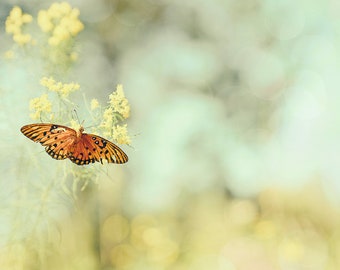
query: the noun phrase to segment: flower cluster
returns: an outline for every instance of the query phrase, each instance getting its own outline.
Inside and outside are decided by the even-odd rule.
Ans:
[[[131,140],[128,134],[127,129],[127,125],[117,125],[121,120],[129,117],[130,111],[130,107],[129,103],[124,94],[123,87],[120,83],[116,88],[116,91],[109,95],[109,105],[104,111],[102,117],[101,123],[99,127],[103,132],[103,135],[107,137],[113,137],[111,138],[120,144],[130,144]],[[91,108],[97,107],[96,101],[92,100],[91,104]]]
[[[50,113],[52,109],[52,103],[49,101],[47,93],[40,96],[41,97],[33,98],[30,102],[30,103],[29,107],[31,112],[30,117],[35,120],[40,119],[42,114],[45,113]]]
[[[57,46],[63,42],[68,40],[77,35],[81,31],[83,30],[84,26],[78,18],[80,13],[78,9],[71,7],[66,1],[61,3],[53,3],[48,10],[40,10],[38,14],[38,24],[43,32],[48,33],[49,35],[48,43],[52,46]]]
[[[15,6],[11,11],[5,22],[6,27],[6,31],[8,34],[12,34],[14,42],[15,42],[20,45],[23,45],[28,44],[33,42],[33,40],[30,34],[24,34],[22,30],[23,26],[28,23],[32,22],[32,16],[28,14],[24,14],[19,6]]]
[[[48,120],[55,119],[55,115],[51,113],[52,109],[52,105],[56,99],[62,100],[66,102],[59,103],[59,107],[55,108],[57,113],[57,118],[63,118],[67,113],[69,109],[68,105],[74,106],[71,102],[67,99],[70,93],[80,89],[79,84],[75,83],[66,83],[58,82],[52,77],[43,77],[40,81],[41,85],[46,87],[49,92],[45,93],[39,97],[33,98],[30,102],[30,108],[31,112],[30,117],[35,120],[40,119],[43,115],[45,119],[47,115]],[[49,95],[50,92],[54,92],[58,94],[53,96]]]
[[[56,80],[52,77],[46,78],[48,77],[44,77],[40,80],[40,84],[44,86],[49,90],[57,93],[63,98],[67,98],[71,92],[72,92],[76,91],[80,89],[80,85],[76,83],[65,83],[54,81]]]
[[[130,111],[130,107],[129,103],[124,94],[123,90],[123,86],[120,84],[118,85],[117,86],[116,91],[109,95],[109,99],[110,99],[109,103],[111,107],[112,107],[114,112],[116,112],[120,114],[126,119],[129,117]]]
[[[119,144],[125,144],[129,145],[131,142],[131,140],[128,134],[127,128],[127,124],[123,124],[125,125],[117,125],[114,127],[113,128],[113,132],[112,136],[115,141]]]
[[[79,129],[81,126],[78,121],[77,121],[73,119],[71,119],[70,122],[70,127],[76,130],[80,130]]]
[[[100,125],[99,128],[103,130],[103,135],[107,137],[111,136],[112,134],[112,127],[114,126],[113,121],[114,123],[114,115],[113,110],[110,106],[109,108],[105,109],[102,116],[102,120]]]
[[[94,110],[98,108],[99,107],[99,103],[97,99],[92,99],[91,102],[90,106],[91,110]]]
[[[78,55],[74,48],[74,41],[79,32],[84,29],[84,25],[79,19],[80,11],[76,8],[72,8],[70,4],[66,2],[59,3],[53,3],[48,9],[39,11],[37,17],[37,24],[44,34],[45,38],[34,40],[31,35],[23,32],[23,27],[34,20],[31,15],[23,13],[20,7],[16,6],[12,9],[6,21],[6,32],[12,35],[14,42],[20,45],[32,44],[33,45],[39,43],[40,47],[39,53],[46,61],[50,70],[56,70],[60,71],[60,69],[67,70],[73,62],[77,61]],[[4,55],[8,59],[13,58],[14,54],[10,51]]]

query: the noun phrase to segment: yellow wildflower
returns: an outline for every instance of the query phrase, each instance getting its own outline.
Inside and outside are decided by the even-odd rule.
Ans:
[[[57,18],[61,17],[65,14],[69,13],[72,9],[69,3],[65,2],[60,2],[62,3],[53,3],[48,11],[51,16],[52,17]]]
[[[22,45],[30,43],[32,39],[31,40],[31,35],[27,34],[15,34],[17,35],[13,35],[13,40],[18,44]]]
[[[46,87],[49,88],[53,86],[56,82],[53,78],[54,77],[48,77],[50,78],[44,77],[40,80],[40,83],[41,85]]]
[[[123,87],[121,84],[118,84],[116,88],[116,91],[109,95],[110,102],[109,100],[110,106],[112,106],[115,113],[116,112],[117,112],[122,115],[125,119],[129,117],[130,111],[130,107],[129,103],[124,94]]]
[[[38,24],[43,32],[49,32],[53,29],[54,25],[52,22],[52,21],[48,15],[47,11],[45,10],[40,10],[37,18]]]
[[[101,123],[99,127],[103,130],[103,135],[106,136],[111,136],[111,132],[113,124],[113,120],[114,114],[113,110],[110,106],[109,108],[105,109]]]
[[[94,110],[99,107],[99,103],[97,99],[92,99],[91,101],[91,105],[90,106],[91,110]]]
[[[80,89],[80,85],[76,83],[71,82],[73,83],[63,84],[62,83],[62,88],[60,90],[61,96],[64,97],[68,97],[68,95],[72,92],[76,91]]]
[[[22,31],[22,27],[26,24],[30,23],[32,20],[32,16],[28,14],[24,14],[19,6],[15,6],[11,11],[5,22],[6,27],[6,31],[8,34],[12,34],[13,38],[13,39],[17,44],[22,45],[28,44],[33,42],[32,38],[30,34],[24,34]]]
[[[63,98],[67,98],[71,92],[72,92],[76,91],[80,89],[80,85],[76,83],[66,83],[64,84],[60,82],[56,82],[53,77],[48,77],[50,78],[44,77],[40,80],[40,84],[44,86],[49,90],[55,92],[56,92]]]
[[[30,103],[29,107],[32,112],[30,115],[31,118],[35,120],[39,119],[40,118],[42,113],[46,113],[51,112],[52,106],[51,102],[48,100],[48,96],[47,94],[43,94],[42,96],[35,98],[33,98],[30,102]]]
[[[81,126],[78,122],[73,119],[71,119],[70,122],[70,127],[76,130],[79,130],[80,126]]]
[[[38,14],[38,24],[43,32],[48,33],[49,35],[48,43],[52,46],[58,46],[61,42],[66,41],[77,35],[84,27],[83,23],[78,19],[80,13],[78,9],[74,8],[74,10],[66,1],[61,3],[53,3],[48,10],[41,10]]]
[[[129,145],[131,142],[131,140],[129,136],[128,135],[127,128],[127,124],[126,124],[122,126],[118,125],[117,124],[114,128],[113,126],[113,139],[119,144],[125,144]]]
[[[124,94],[123,90],[123,86],[120,84],[116,86],[116,91],[109,95],[109,105],[104,111],[102,116],[102,120],[98,128],[103,132],[103,135],[107,137],[112,137],[116,141],[121,144],[129,144],[131,141],[127,133],[127,126],[126,124],[122,126],[116,125],[124,118],[129,118],[130,106]],[[91,111],[99,105],[97,100],[93,99],[91,102]]]

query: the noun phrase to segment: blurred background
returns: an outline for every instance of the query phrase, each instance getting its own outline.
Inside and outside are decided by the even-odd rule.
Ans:
[[[80,121],[85,120],[85,127],[93,124],[80,100],[96,98],[104,104],[118,83],[122,84],[131,109],[128,127],[132,142],[130,146],[122,146],[131,160],[125,165],[93,165],[79,168],[67,160],[58,162],[46,155],[41,147],[27,140],[19,131],[21,126],[32,122],[29,117],[29,101],[43,93],[40,78],[48,75],[36,53],[41,47],[19,48],[5,31],[5,20],[15,4],[35,19],[40,9],[47,10],[53,1],[6,1],[0,3],[1,34],[0,95],[1,202],[0,207],[0,269],[114,269],[235,270],[308,269],[340,269],[340,90],[340,35],[340,1],[242,0],[186,1],[170,0],[111,0],[67,1],[71,6],[79,9],[84,28],[74,40],[78,58],[65,74],[65,80],[80,83],[82,93],[77,107]],[[32,35],[39,32],[37,27],[30,27]],[[12,49],[15,56],[5,54]]]

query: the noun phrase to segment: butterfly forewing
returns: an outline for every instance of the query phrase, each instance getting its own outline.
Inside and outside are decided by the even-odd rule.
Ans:
[[[72,129],[65,126],[50,124],[32,124],[21,127],[21,131],[25,136],[34,141],[40,143],[45,146],[45,150],[52,158],[59,159],[64,159],[68,158],[70,149],[74,142],[76,138],[76,131]]]
[[[128,161],[128,157],[118,146],[107,140],[99,136],[91,134],[82,133],[83,129],[81,128],[78,132],[68,127],[60,125],[40,123],[42,124],[32,124],[21,127],[21,132],[27,137],[35,142],[39,142],[44,146],[46,151],[52,158],[59,159],[64,159],[69,158],[70,160],[78,165],[83,165],[96,162],[97,161],[103,163],[102,161],[105,160],[109,163],[116,163],[121,164]]]
[[[74,137],[76,136],[76,131],[72,129],[65,126],[49,124],[29,124],[31,125],[22,126],[21,131],[25,136],[34,141],[37,142],[49,144],[53,142],[53,141],[60,140],[63,138]]]

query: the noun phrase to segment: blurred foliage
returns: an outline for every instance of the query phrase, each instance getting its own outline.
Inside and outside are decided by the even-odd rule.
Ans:
[[[1,269],[127,269],[171,269],[178,270],[223,269],[227,270],[242,269],[338,269],[340,265],[339,198],[339,108],[338,89],[340,84],[339,47],[340,6],[338,1],[272,1],[244,0],[184,1],[89,0],[54,3],[50,1],[18,1],[14,10],[11,1],[1,3],[3,43],[0,47],[3,58],[0,68],[0,115],[1,183]],[[123,167],[97,164],[89,167],[81,167],[62,161],[52,160],[24,138],[18,130],[29,120],[29,108],[36,119],[63,121],[75,125],[72,112],[75,107],[81,119],[95,131],[132,146],[129,150],[129,163]],[[129,138],[126,123],[116,124],[129,117]],[[39,82],[47,88],[42,94]]]
[[[337,255],[340,248],[338,239],[339,231],[339,210],[331,206],[324,197],[315,202],[314,197],[319,195],[319,187],[314,186],[292,193],[272,189],[262,192],[256,200],[232,198],[220,189],[214,189],[197,194],[184,193],[176,205],[157,213],[142,213],[131,215],[121,210],[120,202],[122,198],[120,194],[125,185],[122,181],[116,184],[101,178],[103,182],[99,190],[96,203],[80,197],[77,203],[80,208],[69,216],[58,222],[58,231],[52,231],[59,236],[50,235],[50,248],[42,252],[36,238],[23,243],[10,245],[3,249],[1,261],[15,268],[24,265],[26,269],[34,268],[49,269],[290,269],[294,268],[323,269],[336,269],[340,262]],[[46,234],[41,241],[46,241]],[[96,209],[88,209],[95,205]]]

